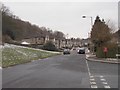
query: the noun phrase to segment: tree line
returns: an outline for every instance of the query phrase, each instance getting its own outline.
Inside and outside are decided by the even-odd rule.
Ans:
[[[29,38],[40,37],[38,38],[45,37],[47,34],[50,38],[61,39],[65,39],[65,34],[63,32],[59,31],[54,31],[49,28],[44,27],[40,27],[36,25],[32,24],[29,22],[21,20],[20,18],[15,15],[13,15],[9,9],[10,8],[7,8],[3,3],[1,8],[0,11],[1,13],[2,11],[2,41],[5,42],[19,41],[25,38]]]

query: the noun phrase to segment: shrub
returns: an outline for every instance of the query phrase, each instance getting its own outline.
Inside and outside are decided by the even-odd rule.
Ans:
[[[116,44],[110,43],[106,45],[105,46],[106,47],[108,48],[107,57],[108,58],[116,58],[116,54],[118,53],[118,48]],[[103,51],[104,46],[102,46],[103,47],[98,47],[96,52],[96,56],[100,58],[105,58],[105,55]]]
[[[43,45],[43,49],[45,50],[54,51],[58,51],[54,44],[50,41],[49,41]]]

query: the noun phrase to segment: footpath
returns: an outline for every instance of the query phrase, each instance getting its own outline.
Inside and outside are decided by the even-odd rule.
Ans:
[[[120,64],[120,59],[114,58],[101,58],[95,57],[97,56],[90,53],[87,53],[86,56],[86,60],[99,62],[107,63],[116,64]]]

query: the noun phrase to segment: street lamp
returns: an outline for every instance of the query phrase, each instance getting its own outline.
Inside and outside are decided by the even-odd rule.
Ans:
[[[68,34],[69,36],[68,32],[66,35],[66,38],[65,47],[69,46],[68,45]]]
[[[93,20],[92,16],[82,16],[82,18],[90,18],[91,20],[91,29],[93,25]]]
[[[92,31],[93,24],[93,20],[92,16],[89,16],[83,15],[82,18],[90,18],[91,20],[91,29]],[[88,33],[88,38],[90,38],[90,33]],[[93,54],[94,52],[94,46],[93,48]],[[89,42],[90,42],[90,41],[89,40]]]

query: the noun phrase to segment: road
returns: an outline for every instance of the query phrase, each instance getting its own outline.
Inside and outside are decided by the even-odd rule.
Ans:
[[[96,62],[91,62],[86,60],[84,54],[77,54],[77,52],[75,51],[71,51],[73,52],[69,55],[61,55],[48,58],[32,62],[24,64],[11,67],[3,69],[3,85],[2,83],[3,88],[118,88],[118,65],[116,64],[112,64]]]

